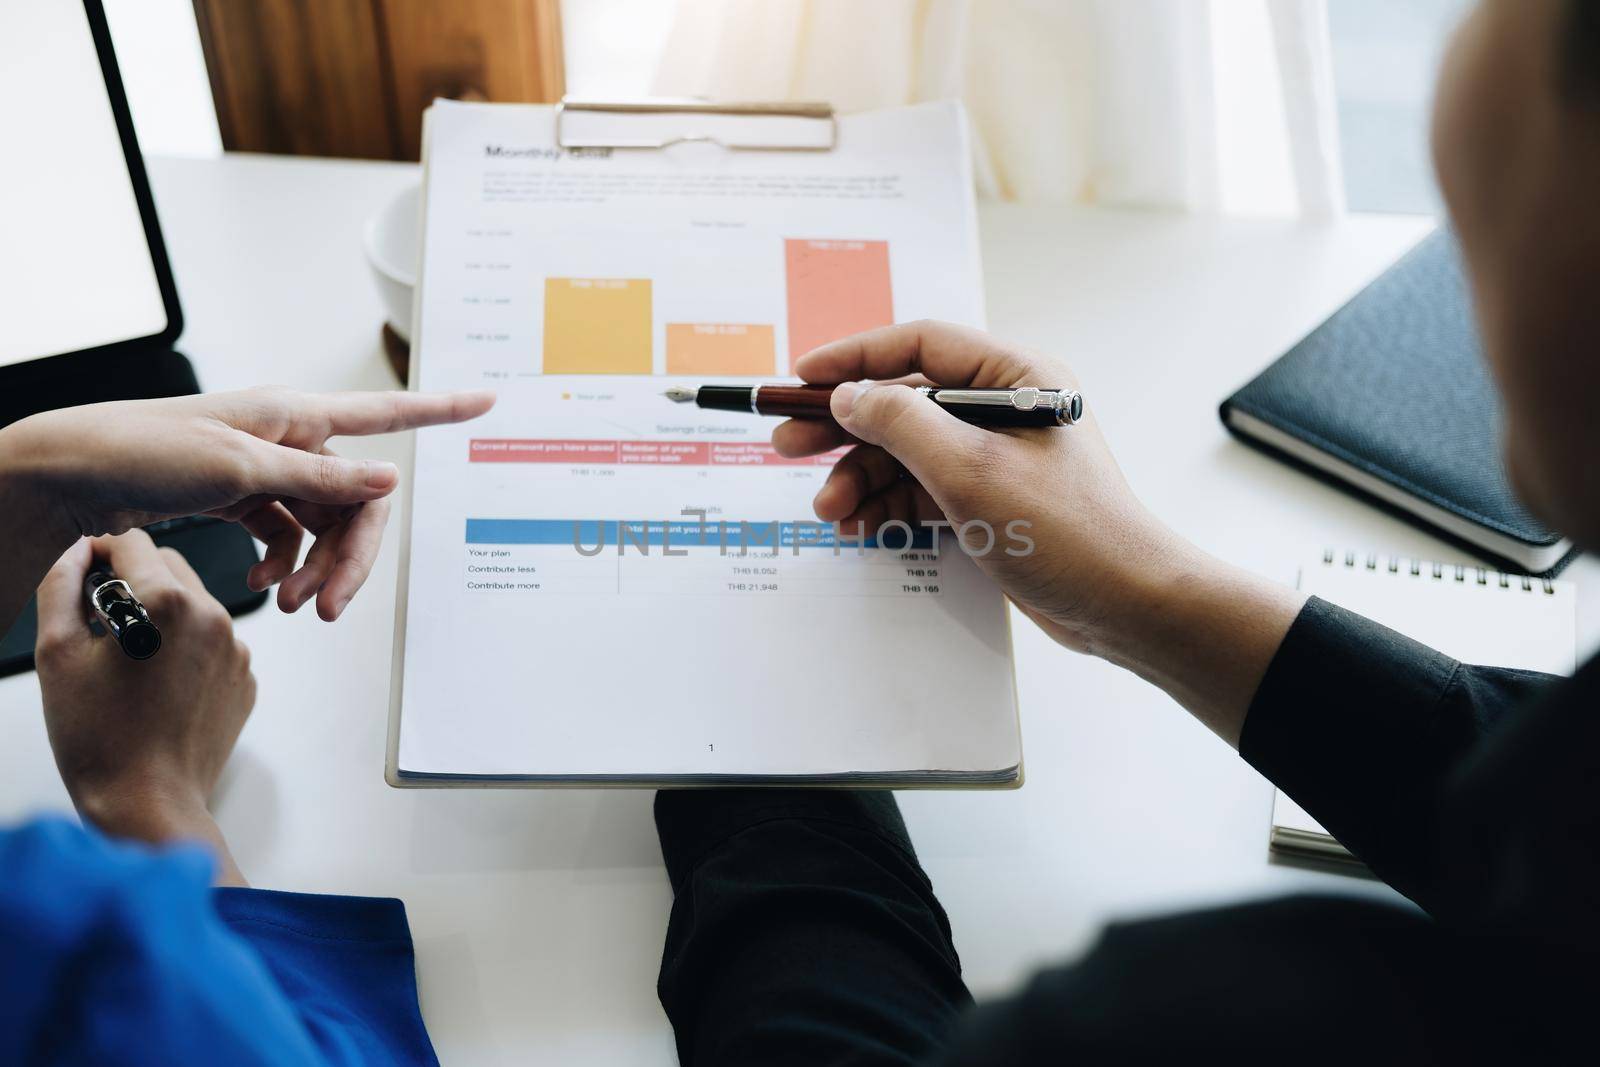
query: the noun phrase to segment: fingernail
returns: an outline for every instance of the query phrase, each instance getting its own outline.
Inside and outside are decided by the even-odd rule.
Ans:
[[[383,461],[369,461],[367,465],[367,486],[373,488],[385,488],[395,483],[398,478],[398,469],[395,464]]]
[[[845,382],[837,385],[833,391],[831,405],[833,413],[838,417],[847,417],[850,413],[857,398],[864,390],[864,384],[856,382]]]

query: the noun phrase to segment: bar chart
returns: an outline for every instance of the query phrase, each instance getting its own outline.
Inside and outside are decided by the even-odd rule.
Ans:
[[[547,374],[607,374],[650,375],[653,371],[653,330],[652,283],[649,279],[595,278],[546,278],[542,367]]]
[[[896,321],[888,240],[794,238],[775,235],[739,247],[716,263],[704,258],[681,279],[667,273],[674,265],[664,261],[624,263],[617,277],[544,277],[542,373],[556,375],[654,375],[760,377],[784,373],[799,356],[825,343]],[[630,271],[658,277],[619,276]]]
[[[749,376],[772,375],[775,367],[775,330],[772,324],[732,324],[668,323],[666,327],[666,371],[674,375],[724,375]]]
[[[790,365],[803,354],[823,344],[862,331],[892,324],[894,320],[888,241],[869,240],[832,240],[785,239],[785,254]]]

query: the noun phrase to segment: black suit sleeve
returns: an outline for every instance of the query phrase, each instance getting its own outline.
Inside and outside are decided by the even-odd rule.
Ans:
[[[1307,604],[1268,670],[1244,725],[1240,751],[1382,876],[1448,924],[1373,902],[1310,898],[1270,901],[1111,927],[1083,961],[1038,975],[1019,995],[970,1012],[940,1065],[966,1067],[1051,1062],[1151,1062],[1232,1056],[1265,1061],[1289,1049],[1317,1062],[1558,1061],[1589,1014],[1590,986],[1554,963],[1591,953],[1574,973],[1592,975],[1600,955],[1600,868],[1593,843],[1600,838],[1594,782],[1600,779],[1599,662],[1587,666],[1570,685],[1533,673],[1464,665],[1359,616],[1314,598]]]
[[[1477,835],[1462,823],[1475,817],[1457,794],[1463,777],[1535,698],[1546,693],[1557,679],[1533,672],[1465,665],[1362,617],[1312,597],[1295,622],[1261,684],[1244,724],[1240,746],[1243,757],[1292,797],[1378,875],[1438,917],[1482,912],[1471,880],[1460,876],[1482,862],[1465,854]]]
[[[970,1005],[948,920],[917,860],[893,795],[886,792],[760,789],[662,791],[654,811],[674,898],[658,983],[659,998],[672,1024],[683,1067],[849,1064],[853,1067],[908,1067],[925,1061],[940,1048],[961,1010]]]

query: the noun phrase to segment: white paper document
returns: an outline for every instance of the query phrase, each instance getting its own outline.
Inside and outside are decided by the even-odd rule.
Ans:
[[[815,521],[810,505],[837,456],[780,459],[767,443],[775,420],[673,404],[661,395],[669,384],[786,380],[793,358],[822,342],[875,326],[926,317],[982,325],[981,281],[964,118],[955,104],[926,105],[843,118],[833,152],[740,152],[700,143],[655,150],[558,150],[551,107],[438,103],[429,111],[413,386],[426,391],[494,387],[500,399],[482,420],[418,433],[401,582],[388,778],[399,785],[460,780],[627,783],[832,779],[883,784],[1012,784],[1021,763],[1006,603],[948,532],[891,529],[880,547],[858,548]]]

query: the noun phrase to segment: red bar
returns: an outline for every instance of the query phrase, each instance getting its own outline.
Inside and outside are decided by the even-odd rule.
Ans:
[[[488,439],[473,439],[470,443],[469,462],[614,464],[618,462],[618,441]]]
[[[815,465],[815,457],[788,458],[778,455],[770,444],[716,442],[709,445],[710,452],[709,461],[712,466],[733,466],[774,465],[778,466],[799,465]]]
[[[620,441],[620,464],[685,465],[708,465],[710,445],[706,443],[679,441],[660,442],[648,441]]]
[[[823,465],[830,466],[834,465],[850,450],[848,446],[842,446],[834,450],[811,457],[813,462],[818,465]]]
[[[630,464],[696,466],[779,466],[834,465],[849,449],[841,448],[816,456],[789,458],[778,455],[770,444],[733,442],[550,440],[528,439],[471,439],[469,460],[475,463]]]
[[[880,240],[819,240],[785,239],[789,364],[819,345],[859,332],[894,323],[888,242]]]

